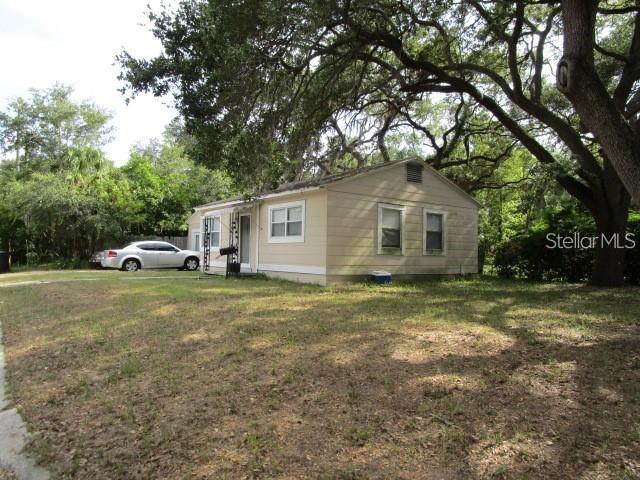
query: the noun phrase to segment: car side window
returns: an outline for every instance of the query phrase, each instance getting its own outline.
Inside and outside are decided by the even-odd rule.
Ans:
[[[178,250],[174,247],[170,245],[161,245],[159,249],[160,251],[167,252],[177,252]]]
[[[161,246],[155,243],[145,243],[143,244],[139,244],[138,247],[139,248],[146,251],[159,251]]]

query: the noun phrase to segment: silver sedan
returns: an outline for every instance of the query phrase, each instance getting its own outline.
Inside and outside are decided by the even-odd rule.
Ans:
[[[106,250],[95,255],[100,264],[103,268],[115,268],[130,272],[134,272],[142,268],[178,268],[192,271],[198,269],[199,265],[199,252],[190,250],[182,250],[167,242],[155,241],[142,241],[132,243],[121,249],[110,250]]]

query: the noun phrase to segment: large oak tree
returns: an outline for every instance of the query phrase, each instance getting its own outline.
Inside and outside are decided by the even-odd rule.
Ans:
[[[636,81],[640,78],[640,7],[635,3],[583,0],[506,2],[491,0],[357,1],[193,0],[182,2],[177,9],[150,13],[155,35],[163,42],[164,54],[152,59],[136,59],[124,52],[119,56],[127,86],[132,93],[151,90],[157,95],[174,94],[189,132],[195,136],[202,157],[231,168],[254,168],[267,163],[277,175],[285,175],[292,161],[303,169],[306,161],[334,141],[357,158],[359,144],[349,140],[349,130],[375,130],[370,136],[386,161],[386,136],[412,130],[421,133],[429,146],[427,159],[439,167],[473,161],[495,163],[517,145],[524,148],[555,176],[558,182],[593,214],[599,232],[608,235],[625,232],[631,194],[640,197],[640,166],[637,130],[640,94]],[[614,285],[623,283],[624,250],[605,246],[598,251],[592,279],[595,284]],[[502,154],[489,155],[473,150],[472,135],[493,135],[504,147]],[[424,108],[430,99],[451,104],[447,129]]]

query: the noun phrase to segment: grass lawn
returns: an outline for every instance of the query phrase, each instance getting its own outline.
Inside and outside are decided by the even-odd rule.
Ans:
[[[93,281],[0,288],[0,317],[5,339],[12,400],[20,406],[34,438],[29,447],[56,478],[108,479],[205,478],[439,479],[460,478],[620,479],[640,478],[640,289],[599,290],[577,285],[539,284],[483,279],[380,286],[354,285],[324,288],[262,279],[176,278],[124,281],[132,275],[110,272]]]
[[[174,276],[185,277],[196,277],[200,276],[200,272],[193,272],[179,271],[176,269],[165,269],[143,270],[133,275],[125,274],[117,270],[89,269],[91,270],[55,270],[27,271],[0,275],[0,286],[10,284],[26,282],[74,281],[115,278],[116,279],[136,280],[142,277],[170,277]]]

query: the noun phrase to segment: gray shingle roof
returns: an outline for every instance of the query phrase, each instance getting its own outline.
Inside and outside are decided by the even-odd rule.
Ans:
[[[248,201],[261,198],[268,195],[299,190],[307,188],[317,187],[372,171],[405,163],[416,162],[430,169],[443,178],[453,186],[471,198],[474,202],[479,203],[453,182],[421,160],[409,159],[396,161],[347,170],[334,174],[321,176],[299,181],[291,182],[282,184],[275,189],[258,192],[249,196],[237,196],[200,205],[196,208],[204,208],[226,203],[245,200]]]
[[[248,200],[257,198],[276,193],[280,193],[324,185],[336,181],[370,171],[404,162],[405,160],[388,163],[386,163],[347,170],[334,174],[321,176],[303,180],[281,184],[275,189],[258,192],[248,197],[242,196],[233,197],[211,202],[197,206],[200,208],[213,206],[224,203],[235,201]]]

